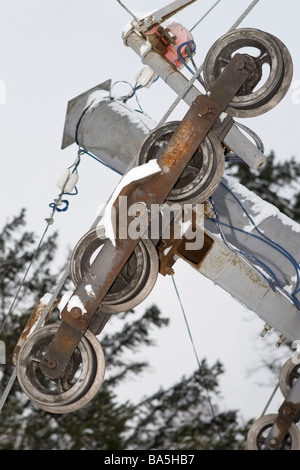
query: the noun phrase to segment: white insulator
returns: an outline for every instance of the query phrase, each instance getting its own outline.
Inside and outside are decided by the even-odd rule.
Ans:
[[[79,175],[78,177],[78,173],[75,172],[71,174],[67,182],[65,187],[64,192],[69,193],[71,193],[74,189],[78,181]]]
[[[78,179],[79,178],[78,173],[72,173],[71,175],[69,169],[65,169],[57,183],[58,188],[62,190],[66,193],[71,193],[74,189],[77,183]]]
[[[57,182],[57,187],[62,190],[64,187],[69,177],[70,173],[69,169],[67,167],[63,172],[58,181]]]
[[[156,79],[157,75],[149,66],[145,66],[136,73],[135,79],[138,84],[146,88],[149,88],[154,81]]]

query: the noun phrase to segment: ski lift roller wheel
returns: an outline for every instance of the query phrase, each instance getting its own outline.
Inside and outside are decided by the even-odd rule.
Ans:
[[[103,382],[105,371],[105,359],[102,347],[97,338],[88,330],[85,333],[74,353],[62,377],[56,381],[47,378],[40,370],[39,365],[48,347],[58,330],[59,324],[55,323],[46,326],[39,329],[31,335],[21,349],[18,358],[16,368],[18,380],[20,385],[23,390],[36,406],[46,411],[53,413],[67,413],[75,411],[81,408],[91,401],[99,390]]]
[[[260,418],[253,423],[248,433],[247,440],[247,450],[269,450],[265,443],[265,441],[273,425],[277,418],[277,414],[268,414],[270,415],[265,415]],[[280,450],[300,450],[300,433],[296,425],[292,423],[289,429],[288,433],[285,437]]]
[[[104,298],[99,310],[106,313],[120,313],[132,309],[144,300],[151,291],[155,284],[158,274],[159,264],[157,251],[153,243],[150,239],[144,239],[139,242],[133,253],[119,274],[117,278]],[[83,236],[76,246],[72,254],[71,261],[71,275],[74,285],[77,286],[87,270],[106,239],[104,227],[97,227]]]
[[[196,152],[174,187],[168,195],[167,201],[172,203],[187,204],[202,203],[210,197],[217,188],[223,176],[224,170],[224,151],[220,142],[214,134],[210,132],[203,141],[198,151]],[[158,158],[168,143],[179,124],[176,120],[162,125],[151,133],[144,142],[141,148],[138,159],[138,164],[141,165]]]
[[[300,375],[300,363],[296,364],[294,363],[292,358],[290,358],[283,366],[281,369],[279,377],[279,383],[280,389],[284,397],[287,397],[288,394],[296,381],[299,379]]]
[[[269,111],[277,105],[284,97],[289,89],[292,80],[293,72],[293,63],[289,52],[285,45],[276,37],[268,33],[256,29],[248,28],[244,28],[227,33],[217,40],[210,49],[205,59],[203,72],[205,82],[210,89],[220,74],[223,68],[227,65],[234,54],[239,52],[244,53],[241,49],[246,48],[254,48],[259,50],[259,55],[256,57],[252,56],[250,50],[245,52],[252,57],[257,67],[257,73],[249,78],[239,92],[233,99],[226,111],[233,117],[246,118],[258,116]],[[263,65],[269,65],[268,75],[264,82]]]

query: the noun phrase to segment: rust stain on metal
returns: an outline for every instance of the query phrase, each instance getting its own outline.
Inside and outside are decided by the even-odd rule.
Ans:
[[[203,247],[194,250],[190,249],[186,249],[186,244],[194,241],[192,240],[188,240],[184,235],[180,238],[175,238],[174,234],[175,230],[173,223],[170,229],[170,239],[162,239],[157,246],[160,262],[160,274],[165,276],[174,274],[173,266],[177,260],[179,258],[183,259],[198,270],[211,249],[214,242],[212,238],[204,231]],[[192,228],[194,234],[196,231],[196,217],[193,213],[192,222]],[[204,214],[206,217],[209,205],[207,202]],[[205,230],[201,226],[200,229]]]
[[[277,433],[271,436],[270,442],[267,442],[267,445],[270,450],[279,450],[282,446],[283,442],[287,435],[290,427],[293,422],[299,417],[300,409],[300,403],[296,403],[285,401],[279,409],[278,415],[276,420],[274,424],[276,425]]]
[[[161,162],[162,167],[168,166],[170,169],[177,164],[178,161],[182,160],[182,156],[189,150],[189,147],[195,133],[195,125],[194,121],[189,119],[182,123],[181,127],[179,132],[174,134],[174,138],[170,140],[170,144],[165,152],[162,157]]]
[[[16,365],[20,349],[23,345],[35,327],[42,316],[47,306],[43,303],[40,300],[36,305],[25,326],[21,335],[13,352],[12,359],[12,364]],[[60,301],[60,299],[57,299],[52,306],[49,311],[46,317],[45,316],[44,324],[46,324],[53,310],[58,304]]]
[[[266,286],[266,288],[269,288],[269,285],[262,276],[257,272],[255,270],[254,272],[252,268],[245,266],[246,275],[250,280],[252,284],[256,284],[263,287],[264,286]],[[233,259],[233,264],[237,264],[238,263],[238,259],[239,258],[235,257]]]

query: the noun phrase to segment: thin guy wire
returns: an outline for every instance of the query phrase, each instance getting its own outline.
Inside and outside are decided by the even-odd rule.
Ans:
[[[204,62],[194,74],[191,79],[182,90],[172,104],[168,110],[164,115],[156,127],[160,127],[168,118],[172,113],[179,103],[185,96],[190,90],[195,81],[196,81],[203,70],[204,66]],[[239,25],[256,5],[260,0],[254,0],[229,30],[228,32],[230,32],[237,28]]]
[[[251,4],[248,7],[238,19],[229,30],[228,32],[230,32],[236,29],[240,24],[248,15],[251,11],[256,5],[259,1],[260,0],[253,0]]]
[[[177,297],[179,301],[184,319],[188,332],[189,336],[194,352],[199,369],[201,376],[202,382],[206,392],[208,401],[210,406],[213,418],[217,426],[220,440],[222,441],[222,438],[217,421],[215,413],[214,408],[211,401],[209,392],[204,378],[202,375],[203,371],[202,368],[197,352],[190,329],[185,311],[175,280],[173,274],[172,276],[172,280],[175,290]]]
[[[25,273],[16,293],[9,310],[5,317],[0,329],[0,334],[2,334],[2,332],[6,323],[8,318],[12,312],[14,308],[18,298],[20,292],[26,280],[28,274],[38,254],[42,244],[50,225],[50,223],[48,223],[40,240],[36,250],[30,263]]]
[[[62,198],[64,193],[64,190],[69,180],[70,176],[69,176],[64,185],[56,203],[53,208],[52,212],[49,218],[47,218],[47,224],[45,229],[42,235],[35,251],[33,257],[26,270],[22,280],[18,288],[9,310],[5,317],[0,329],[0,334],[2,334],[3,330],[8,318],[11,314],[14,308],[18,298],[20,292],[24,284],[32,266],[40,250],[42,244],[49,228],[53,223],[53,218],[57,210],[58,205],[62,202]],[[75,162],[75,166],[78,161],[79,155]]]
[[[190,30],[191,33],[205,18],[218,4],[219,2],[220,4],[221,0],[219,0],[205,13],[199,20]]]
[[[66,281],[70,275],[70,266],[68,266],[64,272],[55,289],[43,313],[36,326],[35,331],[43,326],[44,320],[49,312],[55,301],[60,291],[64,285]],[[8,383],[0,399],[0,414],[2,410],[8,396],[16,378],[16,366],[14,368]],[[101,212],[94,222],[90,229],[90,230],[95,229],[97,225],[102,216]]]
[[[265,407],[261,415],[261,417],[264,416],[274,397],[277,392],[277,391],[279,388],[279,382],[275,387]]]
[[[132,12],[119,0],[116,1],[131,15],[137,22],[138,20],[138,18],[132,13],[134,12]]]
[[[45,317],[46,317],[57,297],[61,289],[69,276],[70,272],[69,266],[65,271],[52,295],[52,296],[36,326],[35,331],[39,328],[43,326]],[[16,378],[16,366],[14,368],[9,381],[0,399],[0,414],[7,398]]]
[[[16,367],[14,367],[14,368],[8,383],[1,397],[0,402],[0,414],[9,394],[12,387],[15,381],[16,377]]]

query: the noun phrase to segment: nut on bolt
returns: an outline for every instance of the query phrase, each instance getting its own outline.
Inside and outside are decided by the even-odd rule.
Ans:
[[[57,365],[56,361],[54,359],[50,359],[44,358],[43,361],[45,363],[46,367],[50,369],[54,369]]]
[[[241,58],[240,57],[237,61],[236,66],[238,70],[242,70],[243,69],[245,65],[245,61]]]
[[[210,109],[208,105],[206,104],[201,104],[198,108],[198,115],[203,116],[209,113],[210,111]]]

